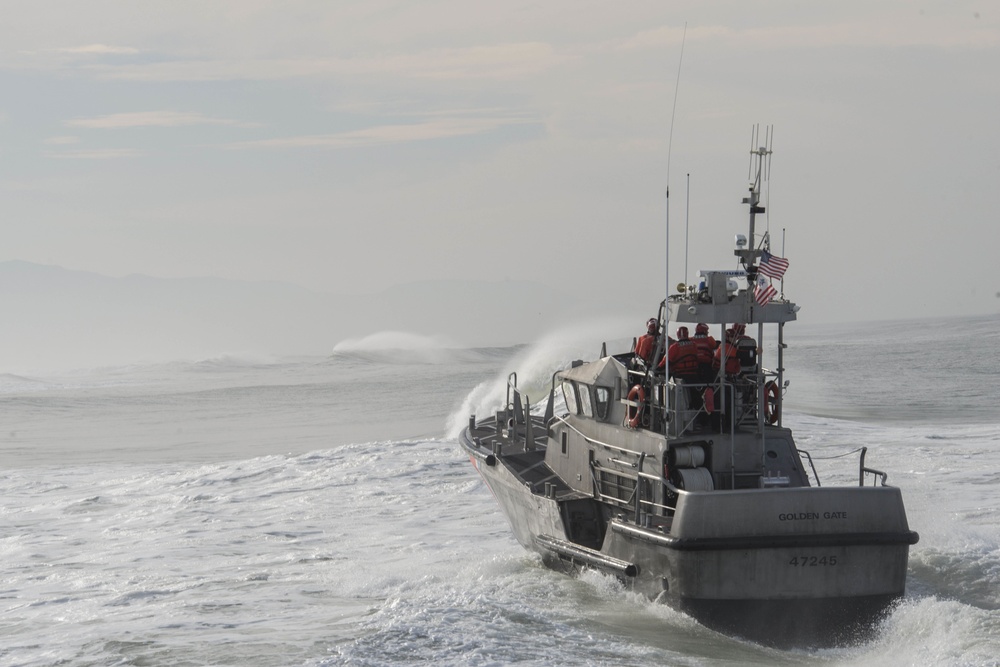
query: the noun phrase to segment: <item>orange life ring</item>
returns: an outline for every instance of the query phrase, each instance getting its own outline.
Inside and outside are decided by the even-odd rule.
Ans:
[[[629,404],[627,411],[627,415],[628,425],[632,428],[637,428],[640,423],[645,401],[645,392],[641,385],[637,384],[630,389],[627,399],[631,402],[639,402],[638,408]]]
[[[773,425],[778,422],[780,415],[779,387],[774,381],[770,381],[765,384],[764,391],[764,403],[765,419],[767,423]]]

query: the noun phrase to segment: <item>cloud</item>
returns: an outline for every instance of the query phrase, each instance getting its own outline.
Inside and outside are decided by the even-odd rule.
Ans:
[[[94,69],[105,78],[146,81],[275,80],[299,78],[354,77],[386,76],[428,80],[507,80],[533,76],[570,60],[571,56],[559,53],[549,43],[525,42],[460,48],[443,48],[379,56],[291,58],[261,59],[257,58],[180,60],[102,66]]]
[[[733,31],[728,27],[711,25],[701,26],[682,26],[666,25],[655,28],[644,30],[621,42],[615,46],[616,50],[660,49],[667,46],[679,45],[682,41],[694,41],[732,36]]]
[[[778,26],[739,31],[737,35],[748,43],[781,48],[807,48],[844,46],[886,48],[915,47],[978,49],[995,48],[1000,45],[1000,31],[989,27],[979,27],[951,17],[937,17],[933,19],[921,16],[915,12],[912,16],[871,20],[857,23],[836,23],[817,25],[789,26]]]
[[[44,139],[43,143],[47,145],[64,145],[79,143],[79,138],[74,136],[55,136]]]
[[[409,80],[441,82],[470,81],[523,81],[606,52],[638,52],[676,47],[683,38],[692,43],[703,42],[720,48],[776,51],[838,47],[859,48],[922,47],[948,49],[994,49],[1000,46],[1000,32],[995,25],[963,15],[925,16],[914,10],[854,22],[816,21],[810,23],[745,26],[709,22],[687,26],[672,24],[644,29],[618,41],[600,41],[582,45],[562,46],[544,41],[528,41],[455,47],[442,47],[345,55],[297,53],[283,57],[236,57],[205,51],[195,58],[166,54],[151,62],[111,61],[87,64],[87,71],[104,79],[153,82],[318,79]],[[65,54],[134,54],[134,49],[97,44],[59,51]]]
[[[433,140],[486,133],[505,126],[529,124],[536,121],[523,117],[503,116],[499,117],[465,118],[444,118],[428,120],[424,122],[407,124],[390,124],[370,127],[346,132],[318,135],[307,135],[236,143],[231,145],[232,148],[339,148]]]
[[[56,49],[57,52],[71,54],[94,55],[131,55],[138,54],[140,50],[129,47],[114,46],[102,44],[92,44],[80,47],[64,48]]]
[[[213,118],[196,113],[169,111],[155,111],[151,112],[142,112],[120,113],[88,118],[81,118],[64,121],[67,126],[102,129],[110,129],[140,127],[171,127],[201,125],[224,125],[244,127],[252,127],[256,125],[229,119]]]
[[[401,72],[420,78],[443,79],[463,79],[480,78],[503,79],[519,78],[536,74],[570,60],[568,56],[560,54],[550,44],[538,42],[527,42],[452,49],[437,49],[373,61],[368,64],[377,71]]]
[[[110,159],[131,158],[140,156],[144,153],[135,149],[127,148],[110,148],[106,149],[80,150],[78,151],[52,152],[48,153],[47,156],[52,158],[65,159],[106,160]]]
[[[939,16],[931,18],[915,12],[865,20],[861,22],[848,22],[793,25],[774,25],[756,28],[738,28],[722,25],[693,25],[686,28],[672,24],[641,31],[614,46],[618,50],[654,49],[680,44],[682,39],[689,41],[720,40],[730,47],[776,50],[838,47],[883,48],[912,47],[986,49],[1000,47],[1000,30],[993,26],[977,24],[964,16]]]

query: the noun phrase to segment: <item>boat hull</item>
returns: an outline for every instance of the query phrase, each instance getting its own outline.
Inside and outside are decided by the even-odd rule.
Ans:
[[[711,600],[682,598],[673,602],[673,606],[696,619],[705,626],[722,633],[743,638],[776,648],[823,647],[841,646],[869,640],[875,635],[880,622],[884,620],[899,601],[900,594],[849,597],[767,600],[729,599]]]
[[[909,547],[917,536],[908,529],[899,491],[891,487],[858,487],[771,489],[682,493],[669,526],[656,518],[643,516],[642,526],[579,493],[558,493],[529,483],[500,457],[482,450],[468,434],[463,434],[462,444],[505,515],[517,540],[527,549],[540,553],[546,565],[564,570],[594,567],[620,579],[627,587],[687,613],[708,627],[772,646],[830,646],[865,638],[904,592]],[[570,521],[590,505],[586,514],[601,521],[602,540],[588,545]]]

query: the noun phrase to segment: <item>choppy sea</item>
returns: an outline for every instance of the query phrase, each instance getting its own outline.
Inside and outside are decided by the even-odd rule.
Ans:
[[[785,422],[815,459],[823,483],[854,480],[858,458],[841,455],[867,445],[869,466],[886,471],[904,495],[910,526],[921,534],[911,552],[906,597],[868,643],[825,650],[775,650],[713,633],[677,611],[635,596],[611,579],[591,573],[574,578],[550,571],[516,543],[490,494],[456,444],[457,431],[473,412],[485,414],[499,403],[503,380],[516,369],[522,386],[536,387],[539,402],[553,370],[575,357],[595,357],[601,339],[563,333],[528,346],[454,350],[414,336],[382,336],[377,343],[343,346],[327,357],[266,359],[231,357],[177,363],[0,375],[0,665],[34,667],[62,665],[637,665],[1000,665],[1000,316],[840,326],[790,325],[787,336]]]

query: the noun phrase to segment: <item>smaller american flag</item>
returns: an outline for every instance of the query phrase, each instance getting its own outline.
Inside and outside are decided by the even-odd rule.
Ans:
[[[777,291],[772,284],[763,277],[759,277],[754,290],[754,300],[761,306],[765,306],[777,293]]]
[[[777,279],[781,279],[788,267],[788,263],[787,259],[781,258],[773,255],[765,250],[762,255],[759,267],[759,272],[766,276]]]

